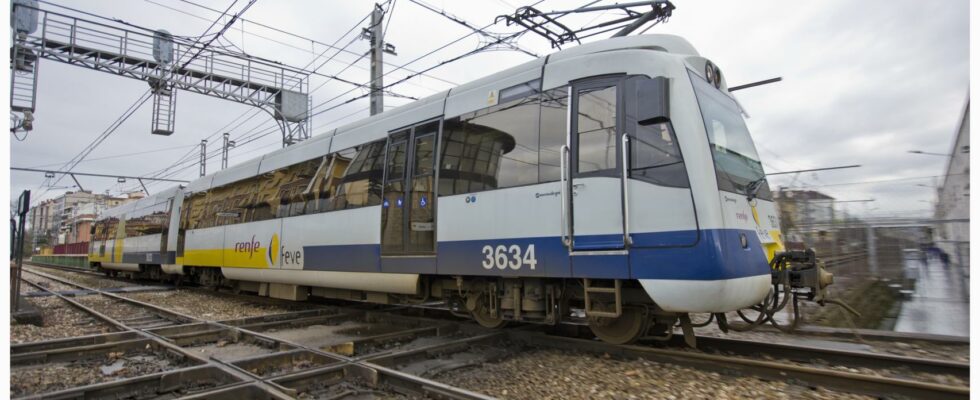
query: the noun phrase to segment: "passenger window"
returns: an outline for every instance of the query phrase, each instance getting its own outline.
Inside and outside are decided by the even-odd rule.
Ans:
[[[397,135],[392,137],[393,144],[389,148],[387,168],[384,181],[389,182],[404,180],[405,175],[405,161],[407,154],[407,148],[406,136]]]
[[[617,145],[616,134],[616,85],[604,88],[582,90],[578,92],[577,129],[577,173],[585,173],[616,168],[617,163],[616,150]]]
[[[381,189],[384,170],[384,153],[386,140],[380,140],[360,146],[339,182],[336,190],[336,194],[331,201],[331,210],[348,209],[381,204]]]
[[[540,95],[534,95],[463,115],[445,121],[441,149],[442,154],[440,168],[440,195],[449,195],[538,183],[538,149],[539,141],[538,128]]]
[[[630,143],[630,177],[642,180],[655,184],[674,187],[690,187],[686,171],[674,133],[667,122],[644,126],[637,124],[635,133]]]

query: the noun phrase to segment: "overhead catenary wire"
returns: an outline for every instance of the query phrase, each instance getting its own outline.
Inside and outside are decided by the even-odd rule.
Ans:
[[[476,49],[429,67],[422,71],[416,71],[406,77],[384,87],[383,89],[389,89],[393,86],[403,83],[417,76],[423,75],[427,72],[439,67],[477,53],[483,50],[515,36],[522,34],[524,32],[517,32],[504,37],[500,37],[493,42]],[[357,100],[367,97],[369,93],[354,97],[343,102],[315,112],[314,111],[358,89],[353,88],[318,104],[312,108],[310,118],[338,108]],[[388,71],[381,76],[386,76],[390,74],[403,69],[411,71],[407,66],[461,41],[478,32],[473,31],[465,35],[433,50],[425,54],[399,66],[393,70]],[[355,62],[359,61],[363,55],[348,65],[344,70]],[[176,167],[183,163],[178,162],[171,166]],[[178,170],[178,171],[188,169],[189,165]],[[484,29],[493,25],[492,23],[480,29]],[[321,83],[314,91],[323,86]],[[188,158],[185,163],[191,161]],[[540,0],[534,4],[540,3]],[[193,150],[189,153],[193,154]]]
[[[403,64],[396,70],[405,68],[404,67],[419,60],[460,41],[471,35],[472,33],[453,41],[407,63]],[[449,60],[447,60],[427,69],[427,71],[476,53],[483,49],[498,43],[503,40],[498,40],[497,42],[489,44],[479,49],[467,53]],[[331,110],[335,109],[359,99],[368,95],[361,95],[318,112],[312,115],[318,115]],[[355,90],[352,89],[315,106],[313,109],[317,109],[338,98]],[[420,74],[415,74],[387,86],[387,88],[406,81]],[[180,169],[182,170],[190,168],[192,164]],[[395,71],[389,71],[386,75]],[[206,159],[213,156],[206,156]]]
[[[251,25],[257,26],[306,41],[324,46],[332,47],[332,46],[321,41],[291,32],[265,24],[257,22],[253,20],[243,18],[240,20],[247,22]],[[190,0],[178,0],[181,2],[213,12],[220,12],[217,10]],[[428,77],[454,86],[459,84],[437,76],[425,75]],[[355,52],[347,50],[341,50],[352,55],[360,55]],[[386,65],[393,66],[396,64],[385,62]],[[254,34],[248,33],[254,36],[259,36]]]
[[[131,116],[144,104],[150,99],[151,92],[148,90],[135,102],[131,106],[91,143],[87,146],[77,155],[56,172],[70,172],[89,154],[102,143],[126,121]],[[41,185],[53,186],[60,182],[64,175],[60,177],[56,178],[54,182],[50,183],[50,178],[46,178]],[[46,188],[40,195],[36,197],[32,203],[36,204],[43,200],[43,196],[51,190]]]
[[[195,164],[193,164],[194,158],[193,154],[195,153],[192,148],[186,155],[170,166],[161,170],[156,173],[151,173],[152,176],[160,176],[160,174],[173,170],[174,171],[166,174],[168,175],[174,175],[178,173],[182,172],[188,169]],[[247,137],[248,133],[244,133],[241,137],[235,139],[239,144],[238,148],[243,144],[253,141],[253,140],[250,140],[243,142]],[[344,35],[350,34],[355,29],[361,25],[366,18],[364,18],[356,24]],[[273,127],[272,129],[261,134],[260,138],[272,133],[276,131],[277,127]],[[360,58],[350,63],[341,70],[338,74],[346,70],[357,61],[359,61]],[[206,155],[205,160],[208,160],[214,156],[219,153],[216,151],[208,155]],[[354,40],[353,40],[343,47],[342,49],[347,47],[356,41],[357,37],[355,36]],[[321,88],[325,83],[325,82],[311,91],[309,92],[312,93]],[[414,99],[416,98],[409,96],[405,96],[395,95],[395,97],[400,97]],[[314,62],[319,58],[319,56],[309,63],[306,68]],[[258,129],[261,126],[255,126],[252,130]],[[220,129],[219,131],[215,132],[212,136],[220,133]],[[340,37],[335,43],[339,42],[343,37]],[[390,91],[386,91],[386,93],[392,94],[394,93]],[[345,93],[349,93],[350,91],[357,90],[355,88]],[[183,167],[179,168],[181,165],[185,165]],[[341,105],[349,103],[349,102],[341,104]],[[172,170],[177,167],[179,169]],[[322,65],[325,63],[321,63],[321,67]],[[367,85],[361,85],[362,87]]]
[[[315,51],[316,49],[304,48],[285,42],[251,32],[247,32],[244,28],[233,28],[233,30],[238,30],[243,36],[247,34],[276,44],[282,46],[315,55],[322,54]],[[153,0],[143,0],[149,3],[201,20],[208,20],[207,18],[173,7],[158,2]],[[308,71],[312,75],[318,76],[350,84],[359,85],[363,85],[345,79],[335,75],[326,74],[316,71]],[[413,82],[411,85],[434,93],[439,90],[419,84]],[[346,47],[339,47],[344,54],[354,55],[358,55],[357,53],[347,50]],[[353,66],[366,72],[369,68],[357,65]],[[438,79],[446,83],[454,86],[456,84],[442,79]],[[248,57],[253,57],[245,52],[244,49],[238,49]],[[321,43],[308,38],[313,45]],[[325,45],[328,49],[337,48],[330,45]],[[401,96],[392,92],[392,96]],[[248,20],[238,19],[243,23]],[[389,65],[394,65],[387,62],[385,63]],[[431,77],[435,79],[439,78]]]
[[[232,129],[237,129],[245,122],[261,114],[261,110],[246,110],[234,120],[222,128],[204,138],[204,140],[209,140],[218,135],[228,131],[228,127],[236,121],[251,113],[247,119]],[[157,176],[177,167],[187,161],[193,160],[195,152],[193,148],[186,153],[169,166],[149,174],[153,176]],[[327,50],[337,48],[336,44],[340,42],[343,38],[350,34],[362,24],[370,14],[369,14],[353,25],[343,36],[337,39],[333,45],[328,45]],[[317,61],[326,51],[318,55],[307,64],[307,67]],[[341,51],[345,49],[355,42],[357,37],[355,35],[355,40],[351,41],[343,47],[339,48]],[[309,92],[310,96],[324,85],[322,84]],[[242,138],[235,138],[236,142]],[[278,124],[274,128],[279,129]],[[321,63],[321,67],[326,63]],[[265,121],[266,124],[270,121]]]
[[[124,153],[95,158],[88,158],[81,162],[88,162],[105,160],[110,159],[126,158],[141,155],[165,152],[192,147],[198,147],[196,143],[191,145],[185,145],[169,147],[157,149],[138,152]],[[51,163],[31,166],[28,168],[41,168],[57,166],[63,163]]]
[[[399,70],[403,69],[407,69],[407,66],[423,58],[447,47],[460,41],[473,34],[472,32],[466,35],[459,39],[453,41],[439,48],[413,60],[407,63],[403,64],[399,66],[395,70],[389,71],[382,76],[384,76]],[[348,100],[342,103],[316,113],[311,114],[310,118],[323,113],[337,108],[343,105],[348,104],[356,100],[367,96],[363,95]],[[311,112],[357,89],[358,88],[354,88],[347,91],[326,101],[319,104],[311,109]],[[171,167],[175,167],[181,164],[181,160],[186,160],[188,161],[193,158],[193,150],[190,150],[186,156],[174,163]],[[350,67],[349,66],[363,57],[363,55],[356,60],[348,65],[344,70]],[[323,86],[323,84],[314,89],[311,93],[317,90]],[[403,79],[398,82],[399,83],[406,81],[406,79]],[[165,168],[164,172],[169,170],[173,168]],[[348,44],[345,48],[354,42],[353,41]],[[355,27],[361,25],[358,22]],[[420,75],[419,74],[415,74],[412,77]],[[439,64],[442,65],[446,64],[446,62]],[[395,85],[388,85],[389,88]],[[335,45],[331,45],[331,47],[335,47]],[[460,56],[455,59],[461,58]],[[432,67],[427,70],[433,69]],[[220,133],[219,131],[214,134]],[[338,41],[343,38],[341,37]]]
[[[152,89],[148,89],[126,112],[112,124],[89,145],[85,147],[82,151],[66,164],[67,168],[61,168],[58,172],[69,172],[83,160],[102,143],[144,104],[152,97]],[[227,14],[231,9],[240,0],[234,0],[222,15],[213,22],[198,39],[195,44],[190,46],[187,52],[179,56],[175,65],[180,63],[183,57],[188,54],[191,49],[219,22],[220,18]],[[251,0],[235,17],[239,16],[258,0]],[[35,197],[35,202],[41,201],[44,195],[48,193],[51,189],[47,189],[39,196]],[[207,47],[207,43],[201,50],[187,61],[188,63],[198,56]],[[63,174],[52,183],[48,185],[50,187],[55,185],[65,176]],[[51,180],[45,179],[41,185],[47,184]],[[223,33],[227,28],[227,26],[218,33]],[[211,39],[208,43],[209,44],[215,40]]]
[[[419,0],[408,0],[411,2],[427,10],[442,16],[449,20],[465,27],[488,38],[497,39],[504,35],[500,34],[494,34],[486,31],[487,27],[494,25],[492,24],[484,28],[477,28],[470,23],[457,16],[451,14],[443,10],[436,9],[435,7]],[[513,49],[534,57],[541,57],[538,54],[514,44],[506,43]]]

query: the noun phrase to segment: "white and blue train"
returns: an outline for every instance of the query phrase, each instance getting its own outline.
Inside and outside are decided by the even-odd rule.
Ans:
[[[268,296],[298,300],[316,296],[387,303],[418,303],[442,299],[487,327],[513,321],[554,324],[583,314],[598,337],[611,342],[628,342],[642,335],[662,335],[689,313],[724,313],[761,303],[774,286],[770,259],[783,249],[777,214],[755,146],[720,70],[682,38],[665,35],[645,35],[609,39],[570,48],[380,114],[107,212],[95,224],[89,262],[103,269],[155,277],[178,276],[208,285],[223,285]]]

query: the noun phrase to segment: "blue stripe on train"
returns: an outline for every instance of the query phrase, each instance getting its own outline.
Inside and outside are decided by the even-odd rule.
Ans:
[[[707,280],[729,279],[770,274],[765,254],[755,233],[750,230],[716,229],[702,231],[700,240],[694,245],[682,247],[632,247],[627,255],[578,255],[570,257],[559,237],[520,238],[439,242],[436,259],[415,257],[405,258],[385,258],[381,263],[379,245],[304,246],[304,269],[311,270],[366,272],[415,273],[452,275],[601,278],[642,279]],[[634,243],[641,244],[676,242],[676,238],[696,236],[696,231],[633,234]],[[748,240],[749,246],[743,250],[740,244],[739,234],[744,234]],[[534,255],[528,254],[533,243]]]

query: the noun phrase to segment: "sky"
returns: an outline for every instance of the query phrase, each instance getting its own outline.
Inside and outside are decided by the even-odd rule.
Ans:
[[[965,0],[934,2],[888,0],[796,2],[770,0],[746,2],[678,0],[671,20],[646,32],[680,35],[720,68],[730,86],[776,77],[784,81],[735,92],[751,118],[746,119],[767,173],[856,164],[861,168],[770,177],[770,186],[818,190],[842,200],[875,199],[865,203],[840,203],[839,209],[862,216],[930,216],[935,188],[945,170],[946,157],[910,154],[909,150],[949,154],[969,89],[969,3]],[[230,166],[281,148],[281,138],[271,117],[253,107],[180,90],[177,95],[176,130],[172,136],[150,135],[151,105],[148,101],[74,169],[80,172],[146,176],[168,167],[167,177],[192,180],[196,175],[200,139],[209,138],[209,152],[218,149],[224,131],[240,144],[229,153]],[[368,82],[369,58],[358,59],[369,47],[368,41],[356,38],[374,4],[369,1],[257,1],[214,45],[242,49],[249,54],[357,82]],[[34,129],[24,137],[10,139],[10,166],[57,169],[101,134],[149,88],[145,82],[47,60],[40,61]],[[408,0],[394,0],[386,27],[386,41],[396,46],[397,55],[385,55],[388,83],[471,51],[487,41],[476,35],[465,36],[469,30]],[[154,29],[163,28],[175,35],[195,37],[205,33],[218,14],[193,3],[224,11],[234,0],[49,1],[41,2],[42,9],[73,14],[56,4]],[[421,98],[534,59],[525,53],[502,49],[479,53],[442,66],[391,88],[397,94]],[[361,88],[315,75],[310,80],[316,115],[312,123],[314,136],[369,115],[367,99],[341,104],[365,93]],[[428,4],[482,28],[530,0],[456,1],[424,0]],[[70,177],[43,188],[43,174],[11,171],[11,198],[30,188],[35,199],[50,198],[73,188]],[[116,194],[139,189],[138,183],[79,176],[83,189]],[[557,51],[541,38],[527,33],[516,42],[521,48],[541,56]],[[615,11],[570,16],[562,20],[572,28],[617,17]],[[545,11],[579,8],[585,1],[543,0],[535,7]],[[410,99],[386,96],[385,108],[406,104]],[[501,22],[488,28],[491,32],[515,32]],[[215,171],[221,162],[218,157],[208,159],[208,173]],[[308,39],[347,48],[350,52],[338,52]],[[150,193],[173,184],[150,183]],[[240,11],[246,0],[240,0],[231,9]],[[298,35],[293,37],[260,24]]]

